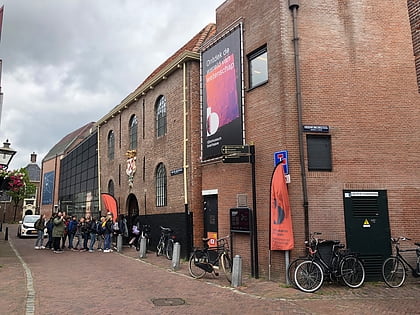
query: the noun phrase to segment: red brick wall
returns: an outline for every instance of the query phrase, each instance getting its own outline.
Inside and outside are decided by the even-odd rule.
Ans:
[[[420,145],[418,126],[420,106],[416,74],[413,62],[413,50],[410,25],[405,1],[382,2],[356,1],[300,1],[298,19],[303,107],[303,124],[329,125],[332,142],[333,172],[307,172],[310,230],[324,231],[324,237],[345,240],[343,200],[342,193],[343,189],[384,189],[388,191],[388,205],[392,235],[419,235],[419,227],[414,219],[420,203],[418,149]],[[284,149],[289,150],[289,164],[291,176],[289,187],[295,235],[296,250],[292,251],[292,257],[303,252],[304,226],[297,129],[292,18],[286,1],[259,1],[229,0],[218,8],[216,19],[219,32],[239,18],[244,22],[244,55],[267,43],[269,74],[269,82],[261,87],[245,92],[245,116],[246,142],[256,144],[258,234],[261,273],[266,275],[268,267],[268,216],[270,179],[273,168],[273,152]],[[250,168],[245,165],[203,164],[203,189],[219,189],[219,230],[223,235],[228,228],[227,210],[236,204],[237,193],[246,193],[251,206]],[[275,252],[273,256],[273,273],[284,270],[284,254]],[[244,240],[234,248],[244,257],[245,265],[249,265],[249,256],[241,254],[249,247]],[[245,90],[248,83],[245,58]]]

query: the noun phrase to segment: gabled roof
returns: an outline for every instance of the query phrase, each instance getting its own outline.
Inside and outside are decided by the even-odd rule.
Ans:
[[[216,26],[214,23],[210,23],[205,27],[189,41],[152,72],[139,86],[108,113],[97,122],[98,125],[105,123],[107,119],[116,115],[127,107],[139,96],[147,92],[151,88],[152,88],[162,80],[166,79],[172,72],[179,68],[179,65],[188,60],[200,60],[200,51],[201,45],[216,34]]]
[[[30,163],[24,168],[27,170],[30,181],[31,182],[40,182],[41,172],[41,170],[39,166],[35,163]]]
[[[46,155],[43,160],[43,162],[47,161],[58,156],[66,153],[70,148],[71,150],[72,145],[76,144],[77,140],[81,140],[79,142],[88,136],[90,133],[91,128],[93,128],[96,122],[90,122],[82,127],[70,133],[60,140]]]

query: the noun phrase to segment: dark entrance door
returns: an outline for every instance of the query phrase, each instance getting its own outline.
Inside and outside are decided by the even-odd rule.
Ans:
[[[381,280],[381,268],[383,260],[391,254],[390,233],[387,199],[386,191],[353,191],[347,190],[343,192],[344,194],[344,205],[347,247],[353,251],[358,253],[364,264],[366,271],[366,280]]]
[[[212,246],[217,246],[216,241],[218,237],[217,233],[218,233],[218,195],[205,195],[204,198],[204,233],[206,237],[210,238],[209,245]]]

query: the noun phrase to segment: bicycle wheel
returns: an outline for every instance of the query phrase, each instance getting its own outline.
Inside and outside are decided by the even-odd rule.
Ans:
[[[166,256],[168,260],[171,260],[173,256],[173,253],[174,243],[173,239],[169,239],[166,247]]]
[[[314,292],[320,288],[323,282],[324,277],[322,269],[319,264],[313,261],[307,260],[302,262],[296,267],[294,275],[294,281],[296,285],[301,291],[305,292],[310,293]]]
[[[302,262],[307,260],[307,258],[297,258],[291,262],[287,268],[287,272],[286,272],[288,283],[289,283],[294,287],[296,288],[296,284],[294,280],[294,274],[297,266]]]
[[[192,254],[189,260],[189,272],[192,277],[197,279],[201,278],[205,275],[206,271],[204,269],[200,268],[200,264],[207,265],[208,263],[208,257],[206,253],[201,250],[195,250]]]
[[[404,264],[400,258],[392,256],[386,259],[382,266],[382,275],[385,282],[389,287],[395,288],[399,287],[404,283],[406,276],[406,272]]]
[[[160,239],[160,240],[157,246],[156,251],[156,255],[159,256],[163,255],[164,253],[164,249],[165,245],[163,239]]]
[[[226,277],[229,282],[230,284],[232,280],[232,262],[228,254],[224,253],[220,256],[221,266]]]
[[[360,287],[363,283],[365,279],[365,270],[363,265],[361,261],[357,257],[353,256],[345,256],[340,263],[340,272],[341,278],[346,285],[351,288],[356,288]]]

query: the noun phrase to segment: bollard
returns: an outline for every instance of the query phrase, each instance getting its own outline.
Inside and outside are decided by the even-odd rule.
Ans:
[[[232,277],[231,286],[234,287],[238,287],[242,285],[242,258],[238,255],[236,255],[233,260]]]
[[[173,251],[172,262],[172,269],[174,270],[178,270],[180,266],[180,254],[181,246],[179,242],[176,242],[174,245]]]
[[[143,235],[140,240],[139,259],[140,258],[146,258],[146,248],[147,246],[146,239]]]
[[[119,234],[117,236],[117,251],[120,252],[122,251],[122,243],[123,241],[122,236],[123,235]]]
[[[8,227],[6,227],[5,230],[5,240],[8,240]]]

